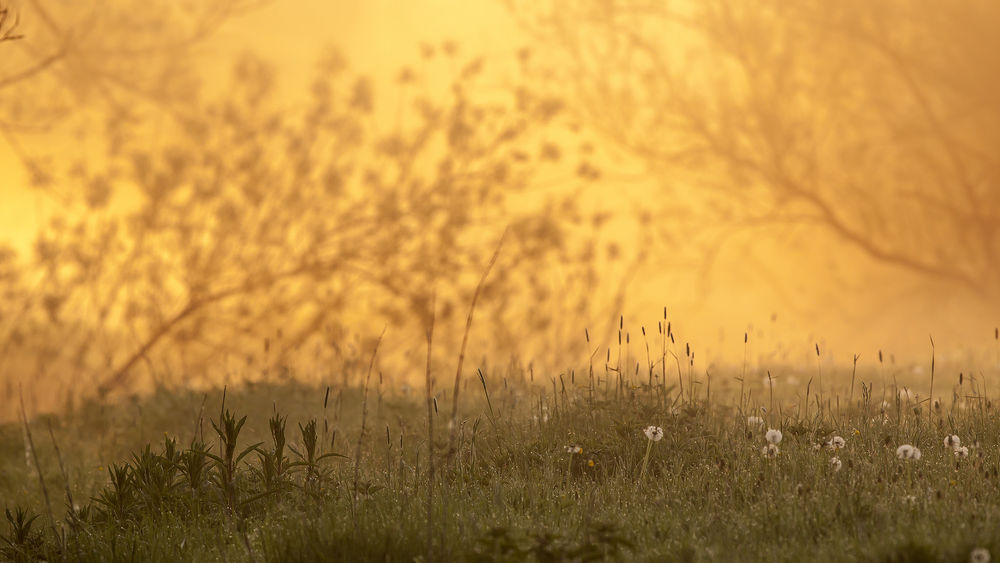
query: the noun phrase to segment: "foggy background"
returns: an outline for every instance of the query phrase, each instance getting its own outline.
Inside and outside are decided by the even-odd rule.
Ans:
[[[244,379],[292,378],[348,383],[385,326],[379,366],[396,385],[421,373],[424,332],[434,303],[436,363],[451,371],[474,287],[502,235],[504,244],[476,311],[469,349],[471,364],[554,373],[584,366],[595,347],[616,344],[621,318],[635,358],[643,358],[642,328],[652,346],[661,339],[664,306],[679,348],[690,342],[700,371],[742,363],[746,332],[755,367],[814,365],[817,342],[826,362],[844,366],[858,353],[871,366],[882,349],[898,363],[929,362],[931,334],[939,356],[966,370],[995,366],[1000,299],[1000,104],[996,95],[1000,64],[1000,6],[993,2],[774,2],[714,0],[700,2],[460,0],[343,2],[210,0],[195,2],[7,0],[0,53],[0,395],[11,402],[20,384],[36,408],[49,408],[88,394],[107,395],[172,384],[207,385]]]

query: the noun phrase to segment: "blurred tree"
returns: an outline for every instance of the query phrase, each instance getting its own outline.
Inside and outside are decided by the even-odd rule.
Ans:
[[[551,76],[577,113],[608,139],[647,162],[654,173],[670,178],[672,225],[686,234],[717,226],[729,233],[749,227],[806,226],[790,232],[807,244],[819,227],[873,260],[968,294],[995,308],[1000,299],[1000,160],[992,147],[1000,145],[1000,105],[996,93],[1000,84],[1000,4],[991,0],[945,3],[904,0],[788,1],[711,0],[684,2],[651,2],[646,0],[536,1],[506,0],[512,12],[537,39],[558,54]],[[691,213],[676,213],[682,204]]]
[[[161,0],[135,0],[58,2],[50,0],[25,0],[20,10],[6,20],[20,23],[16,31],[21,40],[6,48],[0,63],[0,135],[27,167],[34,187],[65,201],[65,183],[57,181],[63,171],[55,154],[70,146],[98,148],[104,144],[97,141],[111,127],[124,122],[140,122],[155,113],[182,115],[197,96],[199,84],[195,61],[199,45],[228,19],[261,3],[261,0],[208,0],[200,2]]]
[[[464,62],[449,56],[458,69],[442,95],[420,94],[434,90],[408,69],[398,79],[405,110],[388,130],[380,128],[373,82],[352,72],[335,52],[323,57],[304,108],[283,108],[273,95],[277,72],[252,55],[239,60],[224,99],[189,104],[155,150],[133,141],[147,132],[141,123],[119,122],[111,133],[107,159],[96,162],[84,154],[68,157],[76,182],[66,213],[38,238],[33,258],[38,300],[11,329],[9,342],[21,342],[50,364],[68,360],[77,374],[91,374],[101,395],[129,385],[138,369],[188,376],[206,371],[224,357],[245,359],[255,369],[286,365],[287,358],[314,344],[332,348],[348,360],[347,336],[365,331],[365,324],[392,323],[395,331],[420,335],[419,319],[426,315],[430,293],[437,289],[439,323],[462,314],[498,233],[511,226],[502,259],[484,290],[480,314],[505,342],[513,331],[552,322],[555,311],[587,309],[589,296],[581,289],[596,280],[590,240],[566,235],[584,221],[570,194],[545,191],[537,176],[543,170],[577,169],[574,184],[583,184],[597,172],[586,160],[574,161],[552,141],[563,104],[520,87],[498,92],[479,86],[483,60]],[[106,210],[114,190],[135,194],[138,200],[126,214]],[[567,280],[546,281],[539,273],[556,264]],[[538,203],[515,201],[530,186]],[[530,291],[531,300],[516,297]]]
[[[11,10],[9,6],[4,2],[0,1],[0,42],[9,41],[24,38],[18,32],[20,20],[19,14]]]

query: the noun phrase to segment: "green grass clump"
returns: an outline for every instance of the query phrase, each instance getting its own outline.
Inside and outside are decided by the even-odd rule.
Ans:
[[[803,386],[765,387],[759,404],[746,380],[733,389],[713,383],[714,394],[693,392],[701,383],[689,376],[684,395],[649,376],[639,383],[612,374],[577,387],[572,376],[554,379],[551,386],[534,385],[522,374],[493,375],[466,381],[454,427],[444,409],[431,409],[436,439],[428,448],[427,413],[423,399],[379,388],[368,405],[361,388],[325,389],[294,383],[249,385],[226,394],[168,390],[112,406],[88,404],[76,412],[32,420],[38,465],[27,455],[24,427],[10,423],[0,428],[0,493],[8,507],[0,530],[0,557],[11,560],[154,561],[416,561],[575,561],[630,560],[667,561],[771,560],[965,561],[976,546],[1000,555],[1000,420],[989,399],[956,386],[950,402],[922,400],[895,388],[884,402],[861,377],[861,396],[838,395],[828,380],[822,401]],[[906,443],[921,449],[920,459],[898,459],[896,449]],[[952,434],[960,436],[961,451],[943,441]],[[220,405],[216,416],[205,416],[205,405]],[[37,439],[46,426],[52,429],[48,443]],[[431,453],[436,467],[433,480],[428,477]],[[49,505],[40,491],[43,480],[48,485]],[[367,428],[358,424],[367,408]],[[447,393],[433,396],[447,405]]]

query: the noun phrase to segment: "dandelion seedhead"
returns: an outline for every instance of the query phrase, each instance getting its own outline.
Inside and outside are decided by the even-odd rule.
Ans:
[[[782,432],[779,430],[771,428],[766,432],[765,437],[768,443],[772,445],[776,445],[780,443],[782,439]]]
[[[655,426],[648,426],[643,431],[647,438],[648,438],[646,451],[643,459],[642,468],[640,472],[640,477],[639,481],[642,482],[646,472],[653,443],[662,439],[663,435],[663,431],[661,427]]]
[[[969,449],[965,446],[960,447],[954,448],[953,452],[956,457],[963,459],[969,456]]]
[[[829,463],[831,467],[834,472],[840,471],[842,467],[842,461],[836,456],[831,458]]]
[[[989,563],[991,560],[991,556],[989,551],[986,548],[978,547],[970,551],[969,560],[970,563]]]
[[[949,435],[944,438],[944,443],[945,447],[955,450],[960,447],[961,443],[959,436],[955,435]]]
[[[913,446],[905,443],[897,448],[896,453],[897,458],[904,460],[919,460],[921,456],[921,452],[919,448]]]
[[[839,436],[834,436],[825,443],[827,448],[835,451],[841,449],[843,449],[846,445],[846,441],[843,437]]]
[[[661,427],[655,426],[647,426],[643,431],[647,438],[651,441],[656,442],[661,440],[663,436],[663,431]]]
[[[769,443],[762,448],[762,454],[765,458],[770,459],[775,459],[779,455],[780,451],[778,447],[775,443]]]
[[[576,454],[583,454],[583,448],[578,445],[571,445],[565,447],[565,451],[571,455]]]

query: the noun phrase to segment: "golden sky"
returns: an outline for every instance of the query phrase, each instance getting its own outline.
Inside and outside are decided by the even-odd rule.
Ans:
[[[881,274],[892,275],[892,268],[867,262],[858,252],[837,247],[832,236],[817,233],[809,241],[813,251],[806,249],[790,260],[785,247],[750,235],[736,238],[718,255],[713,275],[705,279],[699,270],[667,250],[632,275],[624,310],[630,325],[655,326],[664,305],[670,310],[678,331],[714,358],[736,361],[743,356],[742,333],[750,331],[756,352],[765,357],[799,361],[810,356],[813,343],[820,342],[843,364],[855,352],[872,359],[880,348],[900,351],[901,355],[921,362],[928,354],[927,335],[935,333],[939,347],[956,353],[978,337],[987,345],[994,320],[965,315],[967,303],[942,295],[941,300],[927,299],[926,291],[904,281],[893,287],[862,285]],[[494,0],[335,1],[281,0],[230,20],[203,46],[199,62],[210,90],[221,88],[235,55],[252,50],[275,62],[280,72],[280,95],[290,106],[299,103],[312,75],[318,53],[330,45],[340,48],[354,69],[373,76],[378,84],[389,84],[401,67],[418,61],[419,44],[455,40],[464,53],[484,56],[488,60],[509,59],[525,39],[504,7]],[[24,251],[55,205],[46,196],[30,192],[11,146],[0,144],[0,239]],[[663,199],[659,179],[619,183],[613,174],[588,197],[591,205],[604,205],[604,193],[619,194],[629,205]],[[858,269],[840,273],[837,279],[822,274],[833,262],[859,264]],[[849,308],[830,309],[831,297],[850,304]],[[621,233],[633,233],[636,226],[625,221],[619,225]],[[492,77],[500,84],[504,83],[502,64]],[[622,160],[622,167],[641,174],[644,170]],[[614,151],[607,149],[605,158],[615,160]]]

